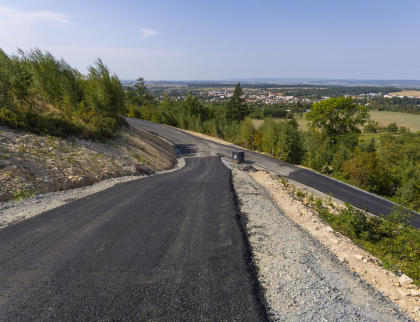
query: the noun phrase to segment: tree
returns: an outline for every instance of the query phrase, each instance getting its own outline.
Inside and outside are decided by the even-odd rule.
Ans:
[[[251,119],[250,118],[246,118],[241,124],[241,130],[240,134],[241,140],[244,146],[244,147],[249,149],[254,150],[254,138],[257,131],[257,130],[254,126]]]
[[[387,127],[387,131],[390,132],[394,133],[398,131],[398,127],[395,122],[394,123],[390,123]]]
[[[98,58],[95,62],[95,66],[89,66],[88,69],[89,73],[86,80],[86,84],[84,93],[85,95],[85,100],[91,108],[99,112],[104,112],[110,115],[117,115],[125,111],[125,94],[121,82],[116,74],[111,75],[107,66]]]
[[[152,95],[151,95],[145,84],[143,77],[139,77],[134,85],[134,90],[130,87],[127,88],[127,97],[130,102],[138,106],[148,105],[148,103],[154,103],[156,98]]]
[[[391,173],[378,156],[376,152],[363,152],[358,146],[355,150],[355,156],[348,161],[343,163],[342,167],[343,171],[354,184],[368,191],[385,195],[390,195],[392,192],[392,183],[393,179]]]
[[[243,96],[243,92],[242,88],[239,83],[238,83],[235,88],[233,95],[227,104],[227,109],[226,118],[230,121],[238,123],[243,120],[246,116],[248,116],[250,112],[244,97]]]
[[[199,117],[201,121],[205,121],[209,118],[210,114],[210,113],[209,109],[204,106],[203,105],[197,97],[195,96],[190,92],[188,92],[185,99],[184,103],[184,107],[191,116]]]
[[[369,112],[368,108],[362,105],[358,105],[354,103],[352,98],[338,97],[340,98],[333,98],[316,103],[315,102],[310,110],[306,115],[306,119],[309,121],[308,125],[311,129],[315,130],[319,129],[325,138],[329,138],[332,142],[336,142],[340,137],[348,132],[360,133],[359,125],[363,125],[369,118]]]

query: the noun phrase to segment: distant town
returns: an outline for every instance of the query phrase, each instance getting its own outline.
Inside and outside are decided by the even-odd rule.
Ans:
[[[304,98],[291,95],[285,95],[285,93],[277,92],[273,92],[269,90],[262,90],[258,91],[254,90],[248,90],[244,89],[244,97],[248,103],[263,103],[267,104],[286,103],[295,103],[299,102],[306,103],[313,103],[331,98],[328,96],[323,96],[319,98]],[[210,91],[193,91],[191,92],[202,101],[210,102],[219,101],[228,101],[233,95],[233,90],[217,91],[208,90]],[[350,96],[354,99],[360,99],[377,97],[390,98],[397,97],[402,98],[406,97],[420,99],[420,91],[416,91],[416,95],[404,95],[377,93],[370,93],[355,95],[349,95],[345,94],[342,96],[348,97]],[[171,95],[174,100],[185,100],[185,95],[182,94],[178,95]],[[169,91],[157,96],[158,99],[163,99],[164,96],[169,93]]]

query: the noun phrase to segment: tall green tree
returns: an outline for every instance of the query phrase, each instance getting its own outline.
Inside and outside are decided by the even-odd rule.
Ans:
[[[229,121],[238,123],[242,121],[245,117],[249,115],[250,112],[245,99],[243,96],[244,96],[242,88],[239,83],[238,83],[235,88],[233,95],[227,104],[227,110],[226,117]]]
[[[306,113],[306,118],[308,121],[308,126],[314,130],[320,130],[324,137],[329,139],[333,142],[337,142],[340,137],[350,132],[359,133],[361,132],[358,126],[362,126],[369,118],[369,109],[362,105],[354,104],[352,98],[339,97],[337,98],[333,98],[316,103],[315,102],[308,113]]]
[[[127,98],[129,102],[138,106],[148,105],[150,103],[155,103],[155,98],[150,92],[146,86],[143,78],[139,77],[134,85],[134,89],[130,87],[127,88],[127,93],[126,91]]]
[[[116,74],[110,74],[109,68],[98,58],[95,62],[95,66],[89,66],[88,69],[89,73],[86,79],[86,84],[84,93],[85,95],[85,100],[94,110],[104,112],[113,115],[122,114],[125,110],[125,94],[121,82]]]
[[[190,92],[186,93],[186,97],[183,105],[185,109],[191,116],[198,117],[201,121],[205,121],[210,117],[210,113],[209,109],[205,107],[199,99]]]

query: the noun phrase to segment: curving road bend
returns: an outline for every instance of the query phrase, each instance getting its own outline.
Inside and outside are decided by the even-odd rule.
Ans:
[[[246,151],[245,156],[247,162],[258,166],[278,175],[287,176],[291,179],[347,203],[349,203],[358,208],[362,209],[366,206],[369,212],[376,215],[382,214],[387,215],[392,212],[395,204],[383,198],[354,187],[310,170],[301,168],[251,151]],[[232,144],[229,146],[210,141],[202,138],[174,128],[139,119],[127,118],[128,121],[131,126],[136,126],[165,138],[177,145],[186,157],[200,155],[215,155],[219,154],[231,156],[233,151],[244,150]],[[417,215],[411,224],[415,227],[420,228],[420,217],[417,213]]]
[[[254,272],[251,265],[246,242],[239,224],[230,184],[230,171],[223,165],[218,157],[187,158],[185,167],[178,171],[128,182],[73,202],[6,228],[0,231],[0,321],[123,321],[263,321],[267,318]]]

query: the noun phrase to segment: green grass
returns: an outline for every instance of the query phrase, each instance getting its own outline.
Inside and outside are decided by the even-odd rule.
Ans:
[[[408,128],[413,132],[420,131],[420,115],[411,114],[398,112],[380,111],[370,111],[371,119],[379,123],[380,126],[387,126],[391,123],[396,123],[398,127],[404,126]]]
[[[14,200],[19,201],[24,199],[33,197],[35,194],[35,192],[31,190],[27,189],[23,187],[22,188],[18,190],[13,193],[14,199]]]
[[[299,129],[306,131],[308,130],[306,118],[296,118],[296,120],[299,126]],[[260,119],[252,119],[252,124],[257,128],[261,126],[263,124],[264,120]],[[275,121],[280,122],[280,121],[285,122],[287,122],[291,120],[289,119],[275,118]]]
[[[379,140],[381,133],[364,133],[361,135],[361,139],[370,140],[370,139],[374,139],[376,141],[374,142],[379,141]]]

